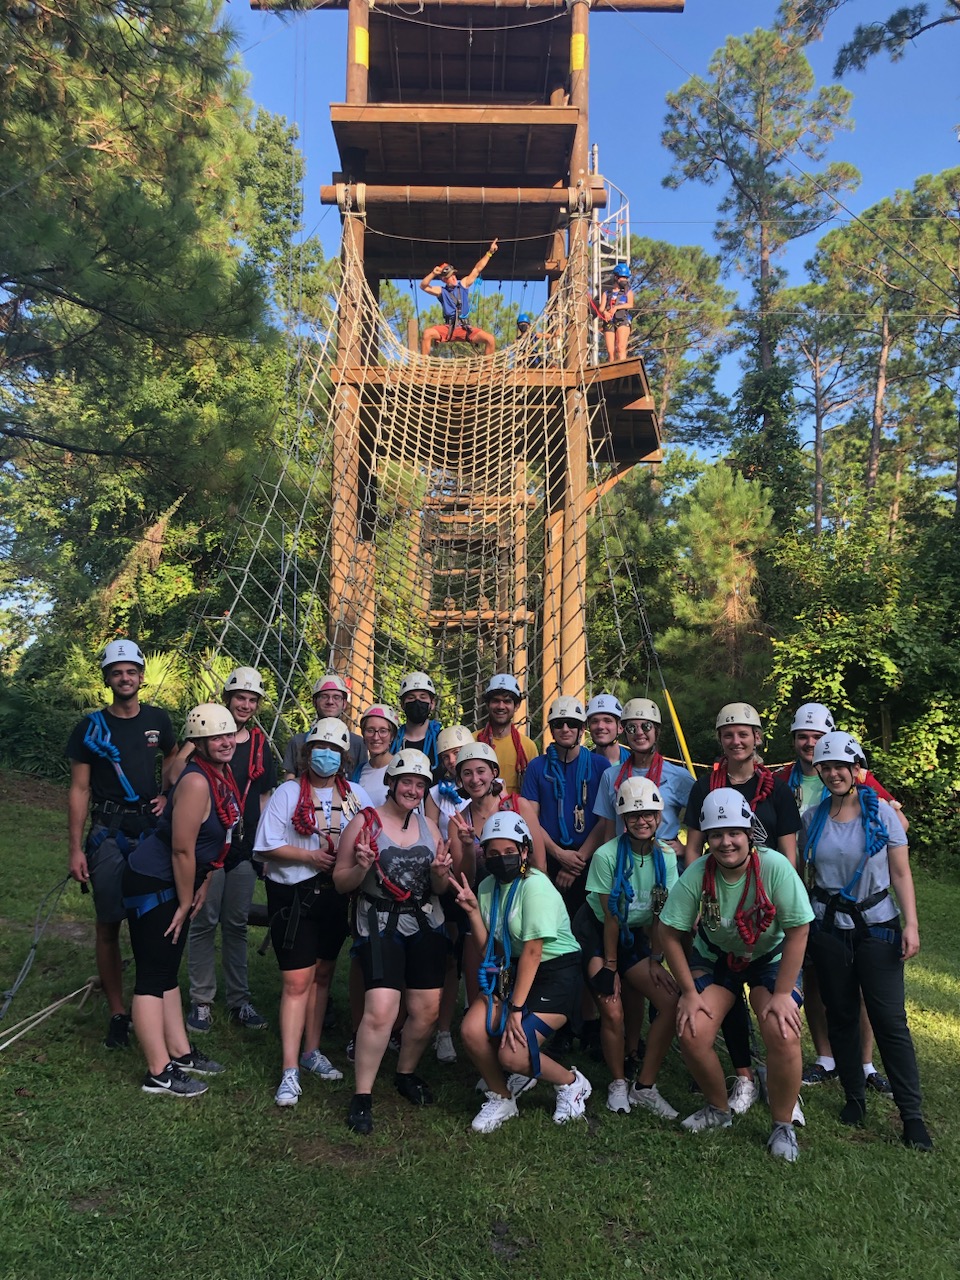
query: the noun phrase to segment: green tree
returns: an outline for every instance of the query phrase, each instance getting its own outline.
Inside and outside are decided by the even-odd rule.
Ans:
[[[898,7],[885,18],[858,25],[851,39],[842,46],[835,61],[834,74],[839,77],[849,70],[865,70],[868,63],[878,54],[886,53],[893,62],[905,56],[907,46],[928,32],[960,22],[960,0],[942,0],[942,9],[937,16],[930,18],[930,6],[925,3]],[[777,17],[786,35],[795,35],[804,43],[821,38],[828,19],[851,0],[783,0]]]

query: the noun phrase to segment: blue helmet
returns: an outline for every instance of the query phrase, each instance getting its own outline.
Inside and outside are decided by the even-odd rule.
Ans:
[[[613,271],[613,276],[618,279],[625,279],[630,277],[630,269],[624,264],[618,264]]]
[[[526,313],[520,313],[517,317],[517,325],[525,324],[530,325],[532,322],[531,317]]]

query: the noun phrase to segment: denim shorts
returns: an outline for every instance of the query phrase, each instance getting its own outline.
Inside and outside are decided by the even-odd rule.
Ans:
[[[735,971],[730,968],[725,957],[718,958],[711,969],[704,971],[701,966],[705,963],[701,956],[694,954],[689,962],[696,990],[699,994],[711,985],[717,985],[737,996],[745,983],[752,989],[760,985],[773,995],[780,968],[780,960],[761,956],[752,961],[745,969]],[[802,1006],[803,1000],[801,975],[797,974],[791,993],[792,997],[798,1007]]]

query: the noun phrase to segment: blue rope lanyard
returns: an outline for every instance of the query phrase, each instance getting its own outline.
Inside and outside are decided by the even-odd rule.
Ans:
[[[462,800],[459,790],[456,784],[448,780],[443,780],[438,785],[439,795],[457,808],[458,808]]]
[[[858,784],[857,788],[864,834],[864,850],[854,873],[848,882],[840,891],[841,896],[854,904],[857,900],[857,889],[868,859],[886,849],[890,836],[879,814],[879,798],[873,789]],[[829,794],[819,805],[810,824],[804,851],[805,864],[811,871],[815,865],[817,848],[828,818],[832,798]]]
[[[415,749],[421,750],[430,760],[435,768],[437,764],[436,743],[442,727],[439,721],[429,720],[427,726],[426,736],[422,742],[415,744]],[[390,749],[392,754],[396,754],[403,749],[405,737],[405,726],[401,726],[394,738]]]
[[[803,781],[804,775],[800,766],[799,762],[794,762],[788,781],[788,785],[794,793],[798,808],[802,806],[803,790]],[[826,787],[822,786],[821,803],[829,794]]]
[[[508,1013],[507,1004],[508,996],[505,991],[498,992],[498,985],[501,972],[508,973],[512,963],[512,949],[508,926],[508,921],[514,900],[522,882],[519,877],[510,885],[500,924],[502,955],[502,964],[498,964],[496,958],[496,936],[501,893],[499,884],[495,884],[492,894],[487,942],[484,957],[478,972],[478,982],[481,993],[487,998],[486,1021],[487,1034],[494,1038],[501,1036],[506,1024]],[[495,994],[500,994],[500,1013],[495,1025],[493,1009]]]
[[[632,878],[636,863],[628,835],[625,831],[618,839],[616,863],[608,901],[620,927],[620,943],[626,947],[631,941],[631,932],[628,926],[629,908],[635,898]],[[666,864],[659,841],[654,839],[651,851],[654,863],[655,885],[658,889],[666,890]]]
[[[88,725],[83,741],[86,748],[101,758],[108,760],[112,764],[122,788],[126,800],[131,803],[138,803],[140,798],[125,775],[120,763],[120,751],[112,741],[109,729],[103,712],[98,711],[88,715]]]
[[[555,745],[551,743],[548,747],[545,756],[544,776],[552,785],[557,804],[558,826],[562,845],[572,847],[573,839],[567,823],[564,807],[564,802],[566,783],[565,772]],[[587,801],[587,779],[592,753],[581,747],[578,756],[574,787],[575,796],[579,798],[579,806],[585,814]]]

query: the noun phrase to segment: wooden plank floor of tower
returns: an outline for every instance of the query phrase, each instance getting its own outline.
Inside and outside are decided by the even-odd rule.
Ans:
[[[333,382],[340,397],[335,445],[330,616],[333,662],[351,668],[359,701],[376,696],[373,662],[375,623],[363,594],[374,573],[372,542],[364,546],[373,486],[363,472],[376,464],[374,439],[397,378],[467,388],[489,378],[480,359],[455,371],[430,368],[447,362],[414,359],[400,372],[380,367],[362,297],[378,300],[381,281],[419,279],[436,263],[452,260],[465,274],[495,236],[503,246],[488,274],[499,281],[547,282],[551,297],[563,278],[579,304],[567,310],[559,367],[534,369],[521,366],[497,372],[501,388],[509,396],[520,440],[531,439],[532,420],[563,419],[564,430],[536,461],[545,486],[543,595],[539,619],[526,609],[526,493],[527,457],[509,459],[514,491],[509,527],[502,526],[503,486],[489,494],[432,493],[420,537],[448,539],[455,530],[462,553],[456,573],[469,573],[472,530],[501,519],[497,540],[510,548],[497,563],[511,580],[479,584],[476,607],[459,607],[464,594],[435,583],[423,601],[423,615],[437,632],[472,631],[499,668],[512,667],[527,685],[538,677],[527,665],[535,652],[543,707],[560,692],[582,696],[587,682],[584,612],[587,513],[596,492],[587,464],[602,429],[620,471],[660,457],[659,425],[642,361],[637,358],[592,367],[588,365],[589,219],[606,198],[605,182],[589,166],[589,16],[622,12],[682,12],[684,0],[423,0],[414,21],[397,0],[324,0],[323,9],[348,9],[346,100],[329,108],[342,168],[321,191],[322,202],[339,204],[343,227],[343,261],[362,274],[370,293],[346,291]],[[451,450],[438,448],[435,422],[430,449],[444,457],[419,461],[451,470]],[[395,442],[398,455],[411,451],[406,437]],[[254,0],[254,9],[286,6]],[[420,546],[429,565],[430,546]]]

